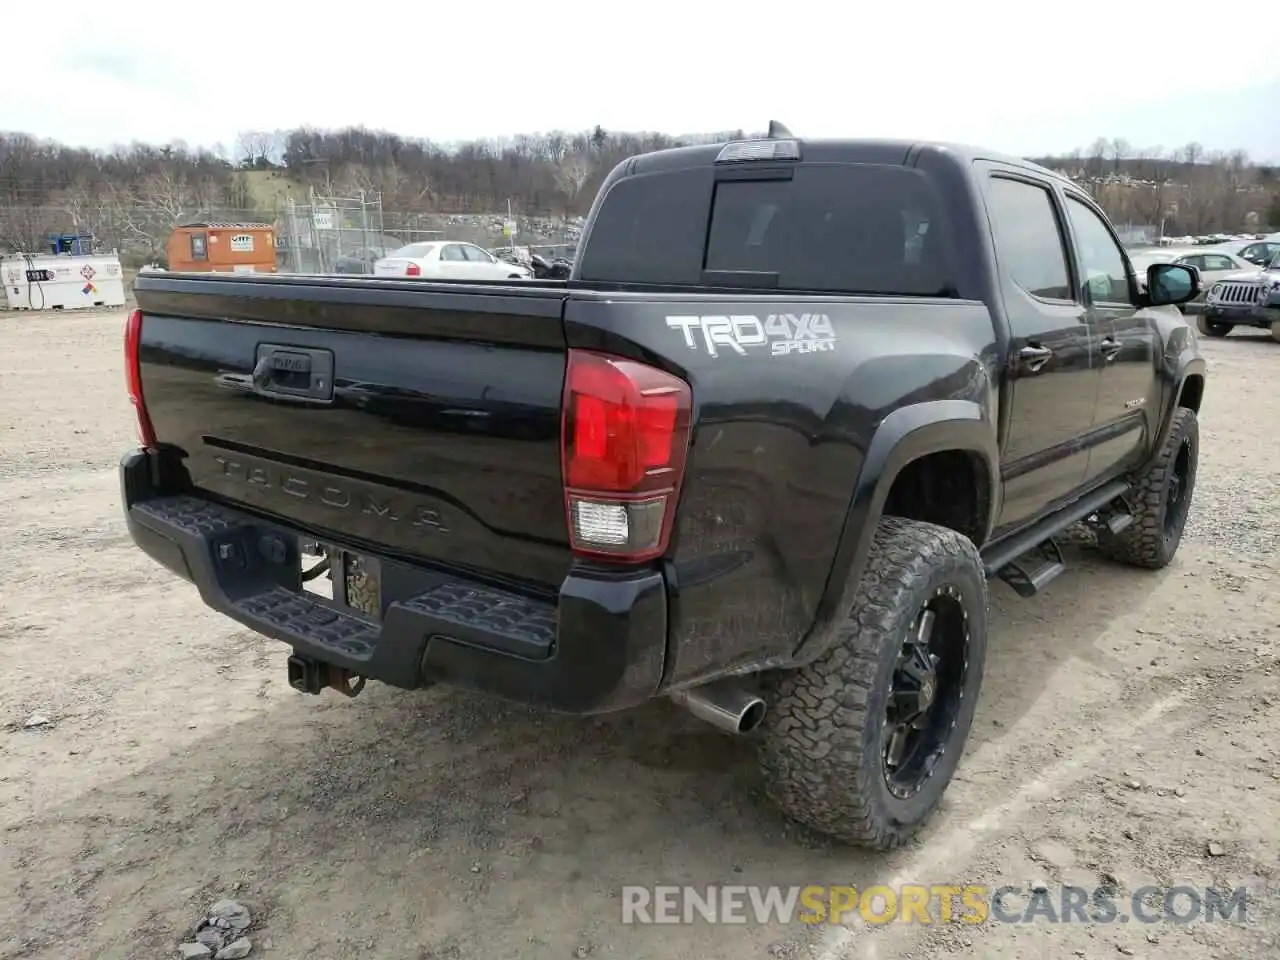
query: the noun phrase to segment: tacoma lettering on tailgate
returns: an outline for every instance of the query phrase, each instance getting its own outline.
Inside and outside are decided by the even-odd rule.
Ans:
[[[248,463],[216,455],[214,459],[220,468],[222,477],[264,491],[272,491],[301,500],[318,502],[334,510],[357,512],[393,523],[406,522],[441,533],[449,532],[439,512],[419,504],[405,503],[393,493],[374,494],[355,485],[347,485],[329,478],[309,479],[298,472]]]

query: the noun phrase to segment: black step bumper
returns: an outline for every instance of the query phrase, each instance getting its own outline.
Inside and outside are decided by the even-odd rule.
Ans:
[[[634,706],[654,696],[660,685],[667,643],[667,598],[662,573],[651,569],[620,577],[573,572],[564,580],[556,602],[535,599],[455,576],[380,558],[404,596],[385,602],[381,622],[338,608],[302,590],[297,568],[298,538],[312,535],[191,494],[164,494],[157,489],[161,469],[155,455],[136,450],[123,457],[120,468],[122,499],[129,531],[136,545],[160,564],[196,586],[205,604],[259,633],[290,644],[300,655],[391,685],[409,689],[442,682],[561,712],[598,713]]]

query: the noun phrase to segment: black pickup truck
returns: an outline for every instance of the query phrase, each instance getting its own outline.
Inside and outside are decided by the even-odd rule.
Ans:
[[[142,440],[120,466],[127,526],[140,549],[196,587],[209,607],[292,648],[288,679],[299,691],[356,693],[368,678],[408,689],[443,682],[570,714],[615,711],[667,696],[725,730],[757,739],[767,791],[789,816],[846,842],[887,850],[911,836],[935,810],[959,760],[974,714],[987,647],[987,582],[996,576],[1030,597],[1064,568],[1055,537],[1078,521],[1095,527],[1101,552],[1124,564],[1161,569],[1177,552],[1195,481],[1205,364],[1177,308],[1198,293],[1197,274],[1185,266],[1155,264],[1139,279],[1101,210],[1071,181],[1022,160],[954,145],[873,140],[798,140],[778,125],[763,139],[652,152],[621,162],[598,192],[569,281],[483,284],[310,276],[140,275],[125,336],[128,386]]]

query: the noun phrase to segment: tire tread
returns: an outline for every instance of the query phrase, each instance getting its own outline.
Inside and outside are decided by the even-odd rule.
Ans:
[[[1195,411],[1185,406],[1175,409],[1173,423],[1158,457],[1135,482],[1130,497],[1135,521],[1117,535],[1103,528],[1098,535],[1098,546],[1103,555],[1117,562],[1146,569],[1161,569],[1169,564],[1176,552],[1177,544],[1170,550],[1163,535],[1163,526],[1167,476],[1173,461],[1184,439],[1191,435],[1198,443],[1198,425]],[[1185,492],[1189,498],[1195,492],[1193,486]]]
[[[855,599],[831,649],[814,663],[783,675],[776,688],[777,696],[766,717],[760,760],[770,797],[785,813],[797,821],[845,842],[882,851],[894,849],[914,836],[932,814],[944,793],[940,789],[924,814],[908,825],[894,821],[877,801],[875,778],[882,776],[879,765],[865,762],[864,740],[868,724],[879,721],[870,714],[885,657],[896,657],[901,643],[902,604],[940,564],[960,564],[978,570],[985,630],[986,585],[977,549],[969,539],[949,528],[888,516],[877,525],[863,577],[856,590]],[[971,661],[970,668],[980,671],[982,665]]]

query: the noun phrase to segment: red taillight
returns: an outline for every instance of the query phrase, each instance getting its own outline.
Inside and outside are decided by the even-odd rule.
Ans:
[[[685,466],[690,430],[691,390],[688,384],[667,372],[630,360],[579,350],[570,350],[562,408],[562,464],[571,547],[579,555],[632,562],[652,559],[666,552]]]
[[[421,276],[421,269],[419,265],[415,263],[411,263],[406,266],[405,275],[412,277]]]
[[[136,415],[139,440],[144,447],[151,448],[156,447],[156,436],[143,397],[141,375],[140,350],[143,314],[141,310],[135,308],[128,316],[125,327],[124,344],[126,379],[129,398]]]

